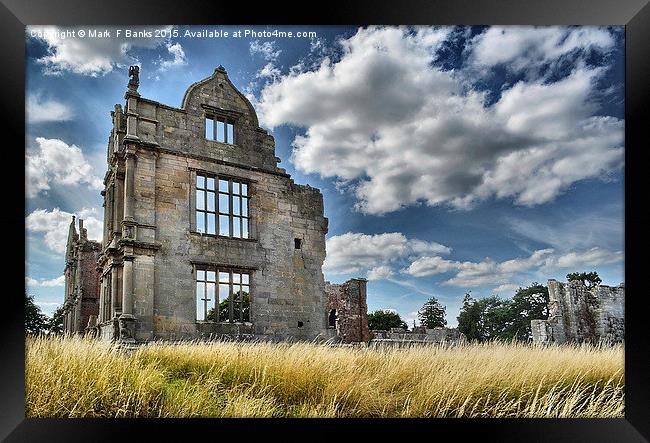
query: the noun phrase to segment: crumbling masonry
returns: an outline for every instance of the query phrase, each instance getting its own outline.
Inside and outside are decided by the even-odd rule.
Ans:
[[[71,333],[85,330],[89,325],[94,326],[96,321],[98,310],[98,301],[99,275],[97,271],[97,262],[101,249],[101,244],[87,239],[87,230],[83,225],[83,220],[79,219],[79,232],[77,234],[74,215],[69,228],[65,259],[64,308],[64,331]]]
[[[602,340],[611,343],[622,342],[624,338],[624,301],[625,295],[624,286],[613,287],[602,285],[589,288],[579,281],[571,281],[567,283],[562,283],[555,280],[548,280],[549,298],[549,316],[547,320],[531,320],[531,326],[534,342],[545,343],[589,342],[594,343]]]
[[[363,279],[353,279],[341,284],[333,284],[326,282],[325,288],[328,298],[328,326],[336,331],[336,335],[345,343],[360,342],[368,342],[370,338],[368,323],[367,306],[367,280]]]

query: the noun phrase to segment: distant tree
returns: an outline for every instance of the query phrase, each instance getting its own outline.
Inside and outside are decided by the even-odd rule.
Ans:
[[[60,306],[60,307],[56,309],[51,318],[48,319],[47,325],[48,333],[51,334],[62,334],[63,332],[64,317],[66,313],[64,306]]]
[[[386,310],[377,310],[368,314],[368,324],[370,330],[389,330],[392,328],[401,328],[407,331],[408,327],[407,324],[402,320],[398,313]]]
[[[464,334],[468,340],[485,341],[493,339],[507,339],[509,330],[513,323],[511,313],[511,301],[501,299],[497,296],[493,296],[477,300],[471,297],[469,293],[466,293],[463,301],[463,305],[457,318],[458,322],[458,330]]]
[[[25,334],[36,335],[46,331],[47,327],[48,317],[42,313],[39,307],[35,304],[32,296],[25,293]]]
[[[458,324],[457,329],[464,334],[468,340],[480,340],[480,335],[479,326],[481,322],[481,307],[477,304],[477,300],[471,297],[470,292],[467,292],[464,296],[463,301],[463,305],[457,318]]]
[[[587,272],[589,273],[583,272],[581,273],[575,272],[567,274],[567,281],[580,281],[586,286],[590,288],[591,287],[598,285],[602,283],[602,281],[597,272]]]
[[[544,320],[548,318],[548,311],[549,295],[547,287],[536,282],[525,288],[519,288],[513,297],[509,305],[510,313],[510,325],[503,335],[507,339],[514,339],[527,341],[532,339],[532,335],[530,321],[534,319],[539,319]]]
[[[421,325],[427,328],[444,327],[448,324],[445,318],[445,313],[446,309],[435,297],[431,297],[422,307],[418,312],[418,318]]]
[[[225,322],[229,321],[230,299],[225,299],[219,303],[218,311],[219,315],[218,320],[216,314],[217,311],[213,308],[209,310],[206,316],[206,320],[213,321]],[[234,321],[239,321],[240,317],[240,309],[243,309],[243,317],[244,321],[250,321],[250,300],[248,292],[243,292],[242,297],[244,303],[235,303],[233,307],[233,317]],[[243,308],[239,307],[243,304]]]

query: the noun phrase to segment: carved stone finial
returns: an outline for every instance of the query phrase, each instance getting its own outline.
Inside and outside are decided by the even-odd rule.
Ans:
[[[226,73],[226,71],[224,67],[222,66],[224,65],[219,65],[216,69],[216,71],[223,72],[221,73]]]
[[[130,79],[128,83],[128,87],[129,91],[136,92],[139,85],[139,66],[135,65],[137,66],[130,66],[129,69],[129,75]]]

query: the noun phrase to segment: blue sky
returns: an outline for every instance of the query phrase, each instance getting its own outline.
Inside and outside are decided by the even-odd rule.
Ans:
[[[127,38],[114,27],[89,28],[110,31],[112,38],[60,37],[61,28],[27,28],[26,237],[28,290],[47,314],[62,302],[63,247],[71,214],[84,218],[91,237],[101,236],[101,181],[106,169],[106,147],[111,124],[110,111],[124,100],[129,64],[141,65],[139,93],[145,97],[177,107],[188,85],[210,75],[219,64],[224,66],[234,84],[249,97],[258,112],[261,125],[273,133],[281,163],[298,183],[307,183],[322,189],[329,226],[325,279],[339,283],[351,277],[369,277],[368,309],[394,309],[411,324],[417,311],[431,295],[446,305],[449,325],[455,325],[463,294],[512,296],[517,287],[554,278],[562,280],[568,272],[596,270],[610,286],[623,282],[624,182],[624,44],[622,28],[588,27],[195,27],[136,28],[152,32],[152,37]],[[229,31],[229,37],[191,37],[186,31]],[[270,31],[268,36],[231,37],[236,31]],[[88,26],[69,29],[88,33]],[[155,29],[166,30],[156,39]],[[312,34],[297,38],[298,31]]]

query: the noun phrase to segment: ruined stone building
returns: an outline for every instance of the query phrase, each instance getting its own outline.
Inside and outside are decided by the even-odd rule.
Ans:
[[[64,331],[71,333],[85,330],[89,324],[94,325],[99,308],[99,275],[97,271],[97,262],[101,249],[101,244],[87,239],[87,230],[83,225],[83,220],[79,219],[79,233],[76,232],[75,217],[73,216],[69,229],[65,256],[64,285]]]
[[[336,335],[345,343],[358,342],[368,342],[370,338],[368,323],[367,306],[367,280],[363,279],[353,279],[341,284],[333,284],[326,282],[325,288],[328,298],[328,326],[336,331]]]
[[[189,86],[178,108],[144,98],[138,93],[139,69],[131,66],[124,107],[118,104],[112,113],[113,127],[109,137],[107,155],[108,169],[105,175],[103,244],[97,260],[100,286],[95,331],[100,338],[127,341],[213,337],[231,335],[278,339],[308,339],[333,336],[333,330],[328,327],[329,313],[322,270],[328,221],[324,216],[322,195],[318,189],[295,183],[279,164],[273,137],[259,127],[257,115],[250,102],[230,81],[225,69],[220,66],[208,77]]]
[[[589,288],[579,281],[571,281],[564,283],[553,280],[548,280],[549,300],[549,316],[547,320],[532,320],[531,325],[533,341],[538,343],[597,342],[601,340],[613,343],[624,341],[624,301],[625,295],[624,286],[612,287],[603,285],[599,285]]]

